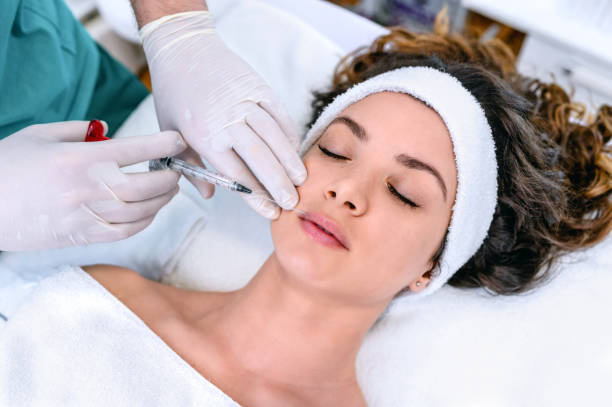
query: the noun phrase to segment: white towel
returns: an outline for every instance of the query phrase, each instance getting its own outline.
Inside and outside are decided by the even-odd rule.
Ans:
[[[76,267],[65,267],[62,271],[42,281],[0,332],[0,406],[114,406],[182,406],[240,407],[237,403],[207,380],[182,359],[156,335],[131,311],[84,271]]]

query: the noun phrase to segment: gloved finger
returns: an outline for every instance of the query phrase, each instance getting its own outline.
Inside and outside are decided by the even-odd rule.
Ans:
[[[295,151],[298,151],[301,142],[299,133],[293,121],[282,104],[273,99],[274,100],[262,100],[257,104],[270,115],[277,123],[293,147]]]
[[[280,207],[270,200],[272,198],[259,183],[258,187],[249,187],[254,191],[250,194],[241,194],[241,196],[248,205],[254,210],[266,218],[273,220],[278,218],[281,212]]]
[[[240,195],[246,202],[250,206],[257,212],[269,219],[276,219],[280,213],[280,208],[273,202],[266,200],[262,200],[260,196],[267,196],[267,193],[262,185],[253,175],[246,165],[235,152],[230,150],[225,152],[219,152],[209,158],[210,164],[214,166],[217,171],[235,180],[251,189],[254,193],[250,194],[240,193]]]
[[[206,181],[189,176],[185,176],[196,188],[204,199],[208,199],[212,197],[215,191],[215,185],[207,182]],[[199,154],[191,148],[187,148],[187,149],[178,155],[177,158],[181,159],[190,163],[201,167],[206,168],[201,159]]]
[[[247,204],[257,212],[261,214],[265,217],[271,220],[277,219],[281,212],[281,208],[275,204],[271,200],[272,198],[266,190],[261,187],[260,188],[254,187],[256,188],[251,188],[253,192],[250,194],[243,194],[241,195]]]
[[[35,126],[40,128],[38,134],[47,138],[58,141],[73,142],[84,142],[89,124],[89,121],[67,121],[63,122],[59,122],[35,125]],[[108,131],[108,123],[101,121],[104,127],[104,135],[106,135]]]
[[[246,117],[246,121],[248,125],[260,138],[264,140],[270,149],[284,168],[290,178],[295,185],[300,185],[306,180],[306,169],[297,151],[291,143],[288,137],[270,115],[265,110],[257,109],[250,113]]]
[[[127,238],[141,231],[151,224],[155,217],[156,216],[152,216],[134,222],[126,223],[120,223],[112,224],[106,223],[101,220],[97,222],[96,226],[90,229],[86,239],[87,244],[99,242],[108,242],[126,239]]]
[[[138,202],[124,202],[113,199],[102,201],[91,202],[87,206],[97,217],[110,224],[135,222],[153,216],[174,197],[179,190],[179,186],[175,186],[175,188],[167,193],[150,199]]]
[[[115,161],[121,167],[157,158],[172,156],[179,154],[187,148],[187,144],[179,133],[174,131],[163,131],[165,132],[156,133],[149,135],[128,137],[117,139],[113,139],[95,143],[86,143],[86,147],[91,150],[91,154],[103,160]]]
[[[257,178],[280,206],[286,209],[292,209],[297,203],[299,198],[294,186],[283,168],[266,143],[253,132],[249,127],[242,124],[237,124],[230,126],[227,130],[234,141],[233,148]]]
[[[181,174],[171,170],[156,171],[136,173],[130,173],[126,174],[127,181],[116,185],[109,185],[109,186],[117,198],[126,202],[135,202],[147,200],[167,193],[176,188]]]

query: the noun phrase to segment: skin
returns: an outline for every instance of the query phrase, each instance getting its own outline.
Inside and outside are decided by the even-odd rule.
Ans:
[[[369,96],[348,108],[340,115],[352,119],[366,130],[368,141],[359,140],[344,122],[333,123],[303,159],[309,174],[307,181],[297,189],[301,198],[298,209],[323,214],[337,223],[348,240],[350,250],[324,246],[304,233],[295,212],[285,211],[270,225],[275,251],[245,287],[227,294],[183,290],[148,281],[133,272],[105,266],[88,268],[89,272],[147,323],[150,328],[206,378],[243,406],[290,406],[366,405],[356,378],[355,363],[357,354],[365,335],[396,294],[403,289],[417,291],[426,287],[433,254],[439,246],[449,223],[457,185],[457,176],[450,137],[440,117],[422,103],[407,95],[385,92]],[[438,180],[428,171],[406,168],[394,159],[401,152],[427,163],[438,171],[448,191],[445,200]],[[402,202],[390,192],[388,184],[420,206],[414,208]],[[323,153],[318,145],[348,159],[338,160]]]
[[[175,0],[171,1],[165,0],[131,0],[139,28],[147,24],[148,23],[164,16],[182,12],[190,11],[207,10],[208,8],[206,2],[203,0]]]

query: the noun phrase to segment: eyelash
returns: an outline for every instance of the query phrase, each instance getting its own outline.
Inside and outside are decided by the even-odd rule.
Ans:
[[[400,194],[391,184],[387,184],[387,186],[390,192],[394,195],[403,203],[413,208],[418,208],[419,206],[412,201]]]
[[[392,185],[387,183],[387,186],[390,192],[404,204],[408,205],[413,208],[418,208],[419,206],[409,199],[400,194]],[[332,158],[342,160],[348,160],[348,158],[334,153],[326,149],[319,144],[318,146],[321,151],[326,155]]]
[[[326,149],[319,144],[318,146],[321,151],[326,155],[336,159],[344,160],[348,160],[348,158],[340,155],[338,155]]]

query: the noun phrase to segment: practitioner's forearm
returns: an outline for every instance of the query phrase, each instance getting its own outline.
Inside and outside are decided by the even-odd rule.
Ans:
[[[166,15],[188,11],[203,10],[207,10],[206,0],[131,0],[132,5],[138,22],[139,27]]]

